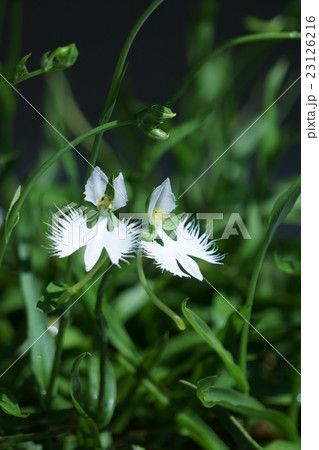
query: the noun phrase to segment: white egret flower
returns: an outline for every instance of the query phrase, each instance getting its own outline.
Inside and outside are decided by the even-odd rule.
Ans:
[[[164,182],[154,190],[151,196],[148,209],[149,221],[155,228],[158,232],[162,227],[164,220],[169,217],[170,213],[176,208],[176,200],[171,188],[171,183],[168,177]]]
[[[149,219],[151,226],[153,225],[161,239],[161,243],[155,240],[142,240],[140,244],[146,257],[154,259],[156,265],[163,270],[166,270],[180,277],[188,277],[192,276],[201,281],[203,277],[198,265],[192,257],[201,259],[210,263],[220,264],[224,256],[218,253],[218,248],[214,241],[209,241],[209,235],[205,233],[201,235],[199,225],[194,222],[187,222],[188,216],[186,216],[177,222],[176,227],[173,231],[173,238],[165,231],[165,220],[169,217],[169,213],[176,208],[175,197],[172,191],[168,177],[160,186],[155,189],[151,197],[149,205]],[[160,219],[156,215],[161,214]]]
[[[84,193],[85,195],[84,199],[89,202],[93,203],[102,213],[107,212],[114,211],[121,208],[126,205],[128,199],[123,176],[121,172],[115,179],[113,183],[114,193],[114,199],[106,195],[105,194],[106,189],[109,182],[108,177],[104,173],[99,167],[95,167],[86,184]]]
[[[54,214],[53,219],[53,224],[49,226],[50,232],[48,236],[51,242],[49,249],[53,255],[56,255],[62,258],[70,255],[82,247],[86,247],[84,255],[84,259],[86,271],[91,270],[98,261],[100,257],[102,250],[106,250],[112,263],[119,266],[119,260],[127,262],[126,258],[131,257],[135,250],[138,242],[139,227],[135,223],[131,223],[127,220],[118,220],[111,211],[113,211],[125,205],[127,201],[127,197],[123,175],[121,174],[115,179],[113,184],[114,190],[114,198],[104,195],[108,181],[106,176],[100,168],[96,168],[92,173],[86,184],[85,191],[85,199],[90,202],[94,203],[100,213],[97,221],[90,229],[87,224],[87,217],[80,208],[76,210],[72,206],[67,206],[63,211],[58,208],[58,213]]]

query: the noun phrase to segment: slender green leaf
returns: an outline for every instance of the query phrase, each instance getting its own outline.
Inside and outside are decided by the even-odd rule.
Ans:
[[[294,425],[289,417],[282,413],[277,411],[265,408],[259,401],[247,395],[230,389],[218,388],[214,387],[214,379],[209,377],[199,381],[197,387],[197,395],[199,399],[205,407],[210,408],[218,405],[225,408],[240,414],[258,419],[270,421],[279,429],[283,437],[290,439],[294,441],[298,441],[299,437]]]
[[[227,432],[229,432],[240,449],[241,450],[262,450],[262,447],[252,438],[248,432],[240,422],[236,418],[223,408],[216,405],[214,411],[217,417]]]
[[[29,416],[29,414],[25,413],[21,413],[20,408],[15,397],[14,396],[11,392],[3,388],[0,388],[0,409],[6,413],[7,414],[17,417],[24,418]]]
[[[27,322],[27,329],[28,341],[32,346],[30,351],[31,355],[31,360],[32,370],[40,388],[41,395],[45,396],[49,381],[53,363],[54,353],[54,343],[52,335],[48,331],[48,323],[46,317],[36,310],[36,303],[39,296],[38,286],[34,277],[30,269],[30,260],[29,258],[30,246],[26,239],[25,241],[18,244],[18,251],[21,263],[25,269],[20,272],[20,284],[22,293],[26,308]]]
[[[300,450],[301,448],[300,444],[298,443],[286,441],[278,440],[279,441],[275,441],[269,444],[264,447],[264,450]]]
[[[210,450],[226,450],[230,448],[216,435],[212,428],[207,425],[200,417],[191,410],[188,409],[178,412],[175,418],[176,422],[180,425],[181,429],[181,433],[191,438],[200,445],[203,449]]]
[[[21,186],[20,184],[15,192],[11,202],[8,210],[6,214],[5,221],[7,225],[8,221],[8,220],[11,213],[13,207],[18,200],[21,194]],[[7,233],[11,232],[17,222],[15,222],[11,229],[6,230]]]
[[[270,215],[269,222],[269,229],[268,233],[272,236],[277,227],[281,224],[293,207],[300,194],[301,190],[301,180],[300,175],[295,182],[290,186],[290,188],[279,197],[274,206]]]
[[[105,366],[105,382],[104,401],[102,406],[100,424],[102,428],[106,426],[110,421],[112,417],[114,412],[117,392],[117,388],[116,379],[113,367],[109,359],[105,361],[106,368]]]
[[[38,433],[30,433],[4,436],[0,436],[0,449],[4,449],[6,450],[16,448],[28,450],[31,449],[37,449],[40,447],[36,446],[36,447],[31,444],[32,441],[41,441],[50,439],[55,438],[64,434],[69,431],[69,427],[62,427],[56,430],[46,431]],[[22,446],[16,447],[20,443],[26,443],[22,448]],[[30,444],[30,446],[27,445]]]
[[[81,391],[81,387],[79,369],[80,364],[83,359],[87,356],[91,356],[89,352],[84,352],[77,357],[73,365],[71,373],[71,386],[70,391],[73,404],[78,415],[78,433],[79,443],[88,447],[89,448],[100,448],[99,435],[98,428],[96,424],[93,420],[86,412],[82,404]]]
[[[79,369],[80,364],[83,359],[88,356],[91,356],[91,354],[87,352],[84,352],[77,357],[73,365],[71,373],[71,389],[70,391],[73,404],[78,414],[86,418],[89,417],[81,405],[82,401],[81,391],[81,387]]]
[[[249,387],[248,383],[244,375],[239,366],[235,363],[232,355],[229,351],[224,348],[222,344],[205,322],[187,307],[187,298],[182,305],[182,310],[186,318],[194,329],[205,341],[216,352],[223,362],[236,381],[238,388],[244,392],[248,391]]]

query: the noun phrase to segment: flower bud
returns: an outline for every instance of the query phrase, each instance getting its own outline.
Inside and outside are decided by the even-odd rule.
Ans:
[[[18,80],[22,78],[26,75],[28,74],[28,70],[26,64],[27,61],[30,57],[32,53],[30,53],[28,54],[22,58],[21,59],[18,63],[15,70],[14,76],[14,80]]]
[[[163,130],[159,128],[149,128],[146,126],[139,127],[144,131],[144,132],[146,135],[155,140],[164,140],[168,138],[169,137],[169,133],[168,133]]]
[[[137,120],[145,124],[157,124],[162,123],[167,119],[168,119],[172,118],[176,116],[176,114],[172,112],[170,108],[160,105],[155,104],[141,111],[137,116]]]
[[[78,51],[74,43],[63,47],[59,47],[52,52],[49,51],[44,54],[41,59],[41,67],[46,71],[62,70],[71,66],[76,62],[78,55]]]
[[[158,140],[163,140],[168,138],[169,134],[160,128],[158,126],[166,120],[175,117],[176,114],[172,112],[170,108],[163,106],[155,104],[143,110],[137,114],[136,119],[137,126],[148,136],[153,139]]]

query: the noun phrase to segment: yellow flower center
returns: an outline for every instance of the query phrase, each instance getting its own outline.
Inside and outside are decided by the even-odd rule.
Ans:
[[[169,217],[169,214],[162,212],[162,208],[159,207],[154,210],[152,216],[152,221],[155,227],[156,228],[162,224],[163,223],[165,219]]]
[[[111,211],[111,210],[113,206],[113,201],[111,197],[106,196],[102,196],[100,200],[97,201],[97,208],[99,211],[103,208],[107,209],[108,212]]]

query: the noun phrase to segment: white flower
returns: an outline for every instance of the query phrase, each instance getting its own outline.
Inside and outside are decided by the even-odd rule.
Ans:
[[[209,236],[206,232],[200,236],[199,224],[192,222],[186,224],[187,216],[179,222],[175,231],[176,237],[175,241],[164,232],[161,237],[163,245],[156,241],[149,242],[141,241],[141,245],[146,256],[155,260],[155,264],[163,270],[166,270],[180,277],[190,277],[190,275],[201,281],[203,277],[196,262],[191,257],[196,257],[211,263],[220,264],[224,256],[217,253],[218,249],[214,241],[209,242]]]
[[[176,216],[169,225],[167,220],[171,213],[176,207],[176,200],[171,188],[170,181],[168,177],[163,183],[154,190],[150,198],[148,211],[150,227],[148,235],[140,242],[146,256],[155,260],[155,264],[163,270],[167,270],[175,275],[188,277],[192,276],[200,280],[204,279],[197,264],[192,257],[199,258],[208,262],[221,264],[220,262],[224,255],[217,254],[217,246],[213,241],[209,242],[209,237],[207,232],[200,236],[199,224],[192,222],[186,224],[187,216],[180,220]],[[168,231],[173,231],[174,237],[169,236]],[[162,242],[155,241],[156,236],[160,237]]]
[[[49,249],[53,254],[62,258],[70,255],[82,247],[86,246],[84,257],[86,272],[92,269],[99,259],[103,248],[106,250],[112,263],[119,266],[119,260],[127,262],[126,258],[133,256],[137,243],[139,230],[135,223],[130,223],[124,220],[120,221],[117,219],[113,220],[108,216],[104,215],[100,215],[98,220],[92,228],[87,227],[87,218],[81,210],[75,210],[71,207],[67,207],[66,213],[59,210],[60,215],[54,214],[53,225],[49,225],[50,229],[48,236],[51,242]]]
[[[85,189],[85,199],[95,205],[100,213],[97,221],[90,229],[87,224],[88,218],[81,209],[76,210],[70,206],[67,206],[64,211],[58,209],[58,213],[54,214],[52,225],[49,225],[49,232],[48,236],[51,242],[49,249],[53,255],[56,255],[62,258],[70,255],[82,247],[86,247],[84,255],[84,259],[86,271],[91,270],[98,261],[103,250],[106,250],[111,260],[112,264],[119,265],[120,260],[127,262],[125,258],[130,257],[136,248],[138,239],[139,229],[135,223],[130,223],[126,220],[119,221],[112,212],[126,205],[127,201],[127,195],[122,172],[113,181],[114,194],[113,198],[105,194],[106,189],[109,182],[107,177],[98,166],[93,171],[86,184]]]
[[[114,211],[126,205],[128,199],[123,176],[121,172],[115,179],[113,183],[114,193],[114,198],[105,195],[106,188],[109,182],[108,177],[104,173],[99,167],[95,167],[86,184],[85,189],[85,200],[94,204],[97,208],[103,212],[107,212]]]
[[[150,223],[155,226],[155,229],[159,231],[162,227],[163,221],[170,216],[168,214],[176,208],[176,202],[175,197],[172,191],[170,181],[168,177],[164,182],[154,190],[151,196],[148,209],[149,219]]]
[[[52,225],[49,223],[49,234],[47,235],[51,242],[49,249],[53,255],[60,257],[60,258],[69,256],[75,251],[84,246],[93,235],[92,229],[87,228],[86,217],[81,209],[75,210],[72,206],[67,206],[64,211],[58,208],[58,212],[52,216]]]
[[[109,256],[112,263],[118,266],[120,260],[127,262],[125,258],[132,257],[137,245],[138,239],[139,229],[136,223],[129,223],[125,220],[116,220],[117,223],[109,230],[109,226],[110,218],[101,215],[96,224],[93,228],[95,232],[94,237],[87,243],[84,258],[86,268],[86,272],[92,269],[97,262],[104,247]]]

